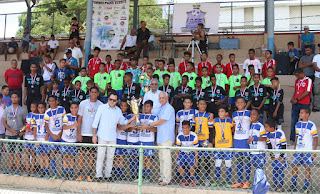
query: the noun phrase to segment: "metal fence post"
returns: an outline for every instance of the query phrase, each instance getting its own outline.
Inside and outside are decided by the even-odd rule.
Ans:
[[[6,33],[6,29],[7,17],[7,13],[5,16],[4,29],[4,39],[5,41]]]
[[[138,176],[138,194],[141,194],[142,192],[142,181],[143,177],[142,179],[143,173],[143,149],[141,146],[139,149],[139,169],[138,173],[139,171]]]

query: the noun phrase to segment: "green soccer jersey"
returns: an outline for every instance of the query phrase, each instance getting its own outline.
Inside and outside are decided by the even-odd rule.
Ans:
[[[207,87],[212,85],[212,83],[210,81],[210,76],[205,77],[207,78],[202,77],[202,85],[201,86],[203,89],[207,88]]]
[[[240,89],[239,87],[237,90],[235,90],[232,88],[236,86],[241,86],[240,82],[241,80],[242,75],[231,75],[229,78],[229,83],[230,87],[229,92],[229,97],[235,97],[235,95],[236,91]]]
[[[123,88],[123,80],[125,73],[125,71],[123,70],[112,70],[110,73],[111,84],[111,88],[117,91],[118,90],[122,90]]]
[[[95,74],[94,79],[94,83],[98,85],[101,89],[105,90],[107,86],[108,83],[110,83],[110,75],[107,73],[102,73],[102,74],[99,72]],[[101,97],[107,97],[107,92],[105,92],[105,95],[101,95]]]
[[[160,88],[163,84],[163,80],[162,76],[166,74],[170,75],[170,74],[167,70],[161,71],[160,69],[158,70],[157,70],[153,73],[156,74],[159,76],[159,82],[160,82],[159,86]]]
[[[187,85],[193,89],[194,91],[196,82],[195,80],[198,76],[197,74],[193,72],[191,73],[186,72],[182,74],[182,76],[187,75],[189,79],[189,80]]]
[[[170,80],[169,85],[170,85],[175,89],[178,87],[181,82],[181,76],[179,72],[171,72],[173,73],[169,73],[170,76]]]
[[[217,74],[217,73],[215,74],[216,80],[216,84],[224,89],[225,89],[225,85],[230,83],[227,82],[229,81],[228,80],[227,76],[223,73]]]
[[[81,83],[81,88],[86,94],[87,90],[87,83],[86,85],[87,81],[91,80],[91,78],[86,76],[84,77],[78,76],[73,80],[72,84],[74,85],[76,81],[80,81]]]

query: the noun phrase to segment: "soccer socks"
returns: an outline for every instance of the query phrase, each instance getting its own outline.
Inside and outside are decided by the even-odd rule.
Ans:
[[[72,175],[74,171],[74,170],[75,169],[71,168],[69,170]]]
[[[276,187],[278,184],[278,178],[279,176],[278,171],[279,173],[279,168],[273,168],[273,183]]]
[[[68,173],[68,168],[63,168],[63,173],[66,174]]]
[[[238,162],[237,165],[237,169],[238,183],[242,183],[243,179],[243,162]]]
[[[251,168],[251,164],[250,160],[246,162],[248,163],[245,164],[245,175],[246,181],[249,181],[250,180]]]
[[[296,187],[297,183],[297,176],[293,176],[292,179],[292,186]]]
[[[146,169],[145,172],[145,179],[150,179],[150,177],[151,169]]]
[[[310,179],[305,179],[305,181],[304,188],[308,188],[310,181]]]
[[[132,175],[132,176],[136,176],[138,175],[139,163],[138,158],[134,157],[136,158],[131,158],[129,159],[130,163],[130,167]]]
[[[279,185],[282,186],[283,186],[284,182],[284,178],[285,176],[284,171],[284,167],[280,167],[278,171],[279,175]]]
[[[227,167],[226,170],[226,174],[227,176],[226,181],[227,183],[230,182],[231,179],[232,169],[231,167]]]
[[[54,159],[50,159],[51,170],[52,170],[53,175],[56,175],[57,174],[56,167],[56,160]]]
[[[221,167],[217,167],[216,165],[215,169],[216,179],[217,182],[220,182],[220,175]]]

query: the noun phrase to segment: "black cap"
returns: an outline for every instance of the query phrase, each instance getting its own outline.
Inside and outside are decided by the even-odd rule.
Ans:
[[[65,52],[65,54],[72,54],[72,50],[71,49],[67,49]]]
[[[133,61],[138,61],[138,58],[136,57],[132,57],[131,56],[130,61],[135,60]]]

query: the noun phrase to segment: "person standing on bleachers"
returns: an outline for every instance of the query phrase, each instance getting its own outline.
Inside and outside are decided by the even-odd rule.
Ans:
[[[78,66],[79,70],[81,69],[82,65],[82,61],[83,55],[81,49],[75,46],[75,41],[73,40],[69,40],[69,48],[67,50],[71,49],[70,50],[72,51],[72,57],[76,59],[77,60],[77,64],[80,66]],[[66,53],[64,56],[65,59],[67,59]],[[76,76],[79,74],[75,75]]]
[[[305,52],[305,47],[307,46],[311,46],[312,50],[312,54],[315,54],[315,38],[313,33],[309,32],[309,28],[310,27],[306,26],[304,28],[305,33],[301,35],[301,43],[302,55],[303,55],[307,54]]]
[[[141,21],[141,28],[138,29],[137,34],[137,44],[136,57],[139,58],[142,50],[143,48],[143,56],[149,56],[147,55],[149,47],[148,40],[150,36],[150,32],[148,28],[146,28],[146,23],[145,21]]]
[[[22,106],[22,90],[23,74],[22,70],[18,69],[17,68],[17,60],[15,59],[14,58],[11,62],[11,69],[6,70],[5,75],[5,82],[8,84],[9,90],[10,93],[14,91],[15,91],[18,93],[19,97],[19,105]]]

